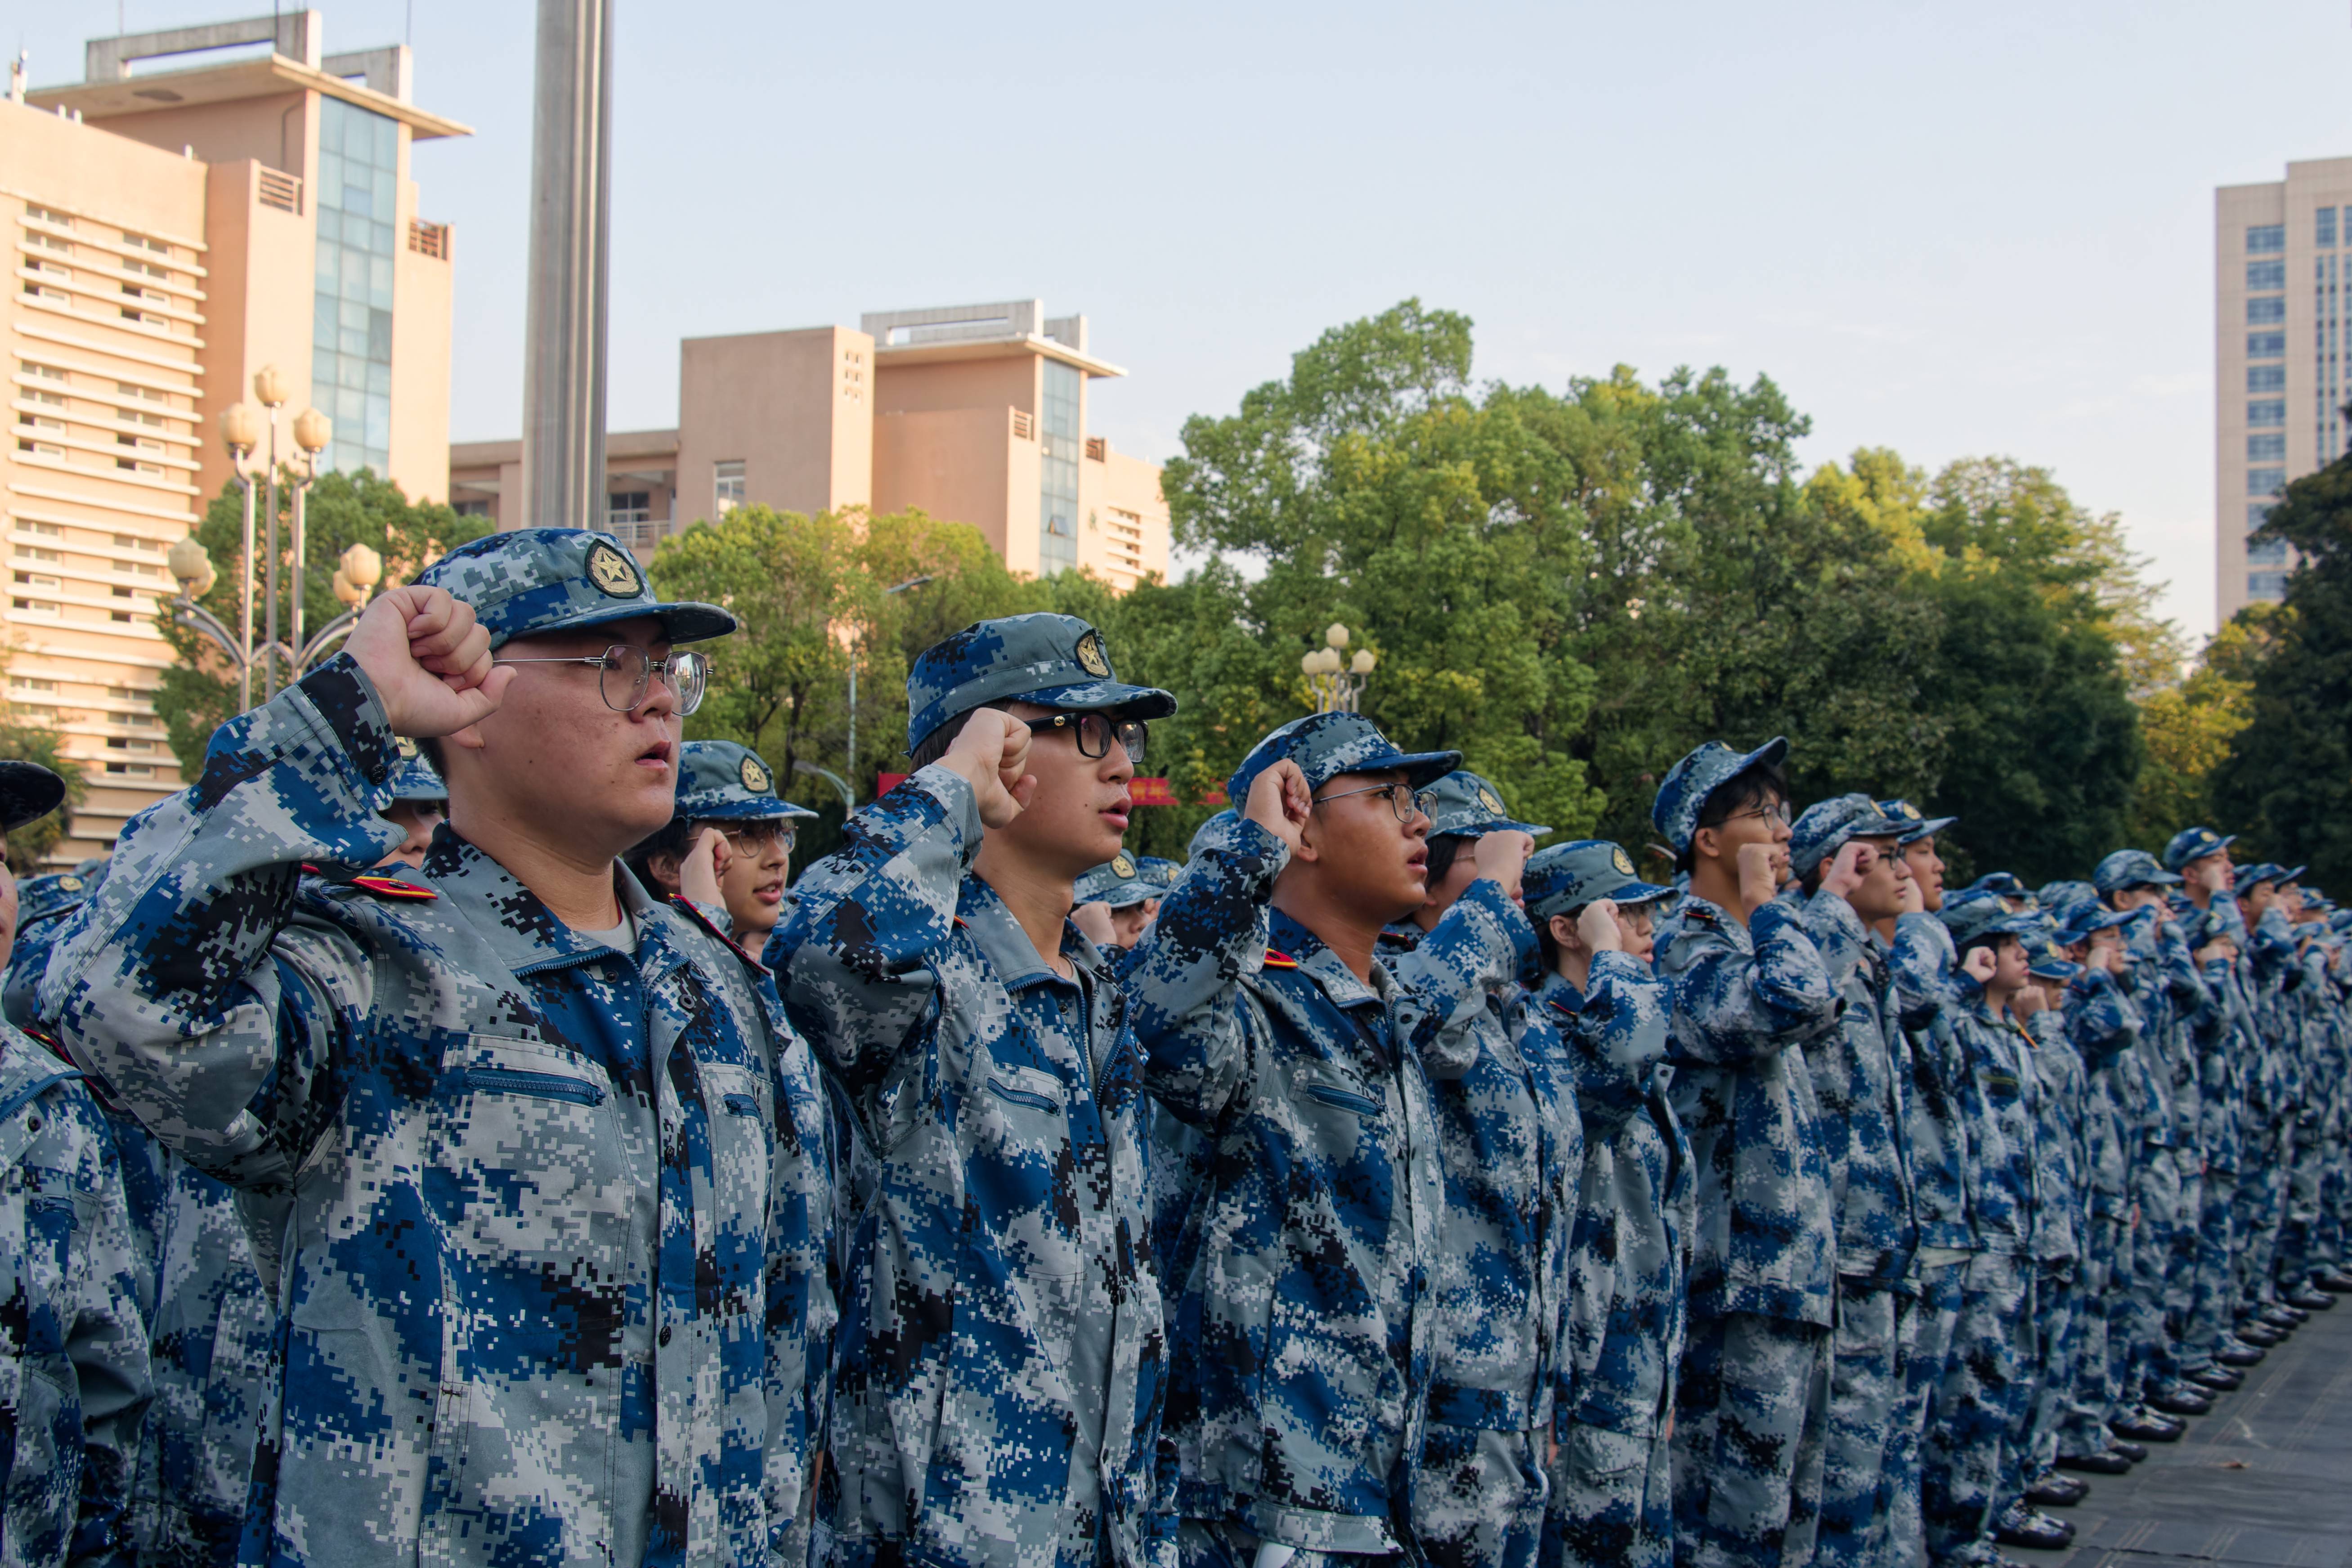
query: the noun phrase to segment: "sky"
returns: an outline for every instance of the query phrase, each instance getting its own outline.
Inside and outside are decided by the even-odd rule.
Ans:
[[[2029,0],[1503,5],[1299,4],[875,5],[616,0],[609,426],[674,425],[680,337],[842,323],[867,310],[1027,298],[1089,317],[1090,348],[1131,374],[1092,386],[1089,429],[1153,461],[1175,454],[1187,416],[1227,413],[1326,329],[1413,297],[1475,320],[1477,377],[1553,387],[1626,363],[1652,380],[1682,364],[1773,379],[1811,419],[1807,466],[1885,445],[1920,467],[1996,453],[2050,468],[2084,506],[2121,515],[2184,631],[2213,628],[2213,187],[2283,178],[2285,161],[2352,153],[2352,5],[2346,0]],[[477,132],[415,150],[422,216],[455,226],[454,440],[520,432],[533,7],[520,0],[328,0],[328,49],[412,43],[417,102]],[[254,0],[56,0],[13,8],[36,85],[79,79],[83,38],[224,18]]]

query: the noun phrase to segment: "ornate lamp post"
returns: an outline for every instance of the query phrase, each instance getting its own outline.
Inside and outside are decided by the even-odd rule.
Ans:
[[[318,478],[318,458],[331,440],[332,423],[314,407],[307,409],[293,421],[292,433],[302,458],[292,484],[292,590],[289,642],[297,649],[304,647],[306,570],[306,495]],[[365,601],[363,594],[359,600],[344,600],[355,607]],[[371,585],[382,573],[379,558]],[[299,679],[299,667],[289,679]]]
[[[265,647],[274,648],[278,641],[279,568],[278,476],[278,436],[279,412],[287,399],[284,374],[273,364],[266,364],[255,374],[252,384],[255,395],[268,414],[268,451],[267,470],[267,536]],[[265,658],[263,669],[264,700],[268,700],[275,693],[277,670],[274,660]]]
[[[1344,625],[1336,623],[1327,629],[1324,647],[1303,656],[1300,663],[1317,700],[1317,711],[1358,711],[1361,694],[1378,660],[1369,649],[1359,649],[1350,659],[1343,659],[1342,650],[1348,646],[1351,634]]]
[[[177,542],[166,556],[169,569],[181,585],[181,595],[171,603],[175,621],[196,629],[224,653],[238,669],[241,704],[250,707],[252,667],[257,662],[272,665],[282,659],[290,672],[289,679],[296,679],[354,626],[383,571],[380,554],[364,544],[355,543],[342,553],[333,580],[337,598],[351,607],[327,624],[308,644],[293,648],[282,643],[256,647],[250,640],[250,573],[243,603],[244,636],[236,634],[195,601],[213,587],[217,574],[200,543],[192,536]]]
[[[258,422],[250,405],[238,403],[223,411],[220,422],[221,434],[244,497],[241,553],[240,627],[236,648],[250,649],[253,633],[252,598],[255,561],[255,483],[246,465],[259,437]],[[191,539],[173,547],[173,573],[184,585],[181,604],[191,601],[185,586],[196,574],[179,571],[183,547],[194,548],[194,561],[205,561],[201,548]],[[239,711],[251,708],[251,674],[249,659],[239,651]],[[202,570],[206,589],[212,583],[211,567],[206,561]]]

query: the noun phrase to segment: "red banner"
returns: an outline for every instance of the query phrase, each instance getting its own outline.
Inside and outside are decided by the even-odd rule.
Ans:
[[[1130,795],[1134,805],[1140,806],[1169,806],[1180,804],[1171,789],[1166,777],[1136,777],[1129,782]],[[877,776],[877,794],[887,794],[909,776],[902,773],[883,773]],[[1223,788],[1213,788],[1202,795],[1197,804],[1222,806],[1227,803]]]

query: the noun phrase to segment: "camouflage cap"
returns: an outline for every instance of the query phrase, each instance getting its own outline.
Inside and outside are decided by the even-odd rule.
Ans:
[[[1540,921],[1607,898],[1623,905],[1641,904],[1673,894],[1674,889],[1640,880],[1628,852],[1612,841],[1586,839],[1550,847],[1528,858],[1522,876],[1522,902],[1528,918]]]
[[[87,869],[88,863],[68,871],[31,876],[17,884],[18,902],[17,931],[20,936],[35,924],[69,913],[94,894],[106,875],[106,862],[99,861],[95,869]]]
[[[1131,857],[1123,850],[1111,860],[1090,870],[1079,879],[1074,889],[1075,903],[1101,901],[1117,910],[1166,896],[1181,868],[1171,861],[1152,857]]]
[[[774,773],[757,753],[735,742],[700,741],[685,743],[680,750],[676,815],[690,821],[720,821],[814,818],[818,813],[782,799],[776,793]]]
[[[401,736],[396,742],[401,760],[382,796],[391,803],[446,802],[448,794],[446,784],[425,757],[415,740]]]
[[[2055,939],[2045,932],[2023,939],[2029,955],[2029,973],[2037,979],[2062,982],[2072,981],[2084,968],[2066,957]]]
[[[2159,865],[2155,857],[2147,851],[2134,848],[2115,851],[2104,858],[2094,870],[2093,884],[2098,892],[2105,894],[2137,886],[2176,886],[2182,880],[2178,875]]]
[[[2132,918],[2131,914],[2114,910],[2095,902],[2081,902],[2072,906],[2059,917],[2053,937],[2061,945],[2069,946],[2086,941],[2095,932],[2121,926]]]
[[[1490,781],[1469,771],[1457,769],[1428,786],[1432,796],[1430,838],[1446,836],[1477,836],[1491,832],[1515,830],[1540,837],[1551,831],[1549,827],[1516,820],[1507,813],[1499,792]]]
[[[1718,741],[1708,741],[1681,758],[1667,773],[1654,803],[1651,819],[1678,855],[1686,854],[1708,797],[1725,784],[1749,768],[1759,764],[1777,767],[1788,753],[1787,739],[1777,737],[1757,749],[1744,753]]]
[[[2200,826],[2184,829],[2173,837],[2163,852],[2162,859],[2165,868],[2177,872],[2189,863],[2225,850],[2237,840],[2235,836],[2222,836],[2209,827]]]
[[[0,827],[11,831],[35,821],[57,808],[65,800],[66,784],[57,773],[37,763],[23,761],[0,761]]]
[[[1988,892],[1966,892],[1947,899],[1939,915],[1957,947],[1985,937],[2011,935],[2026,940],[2047,930],[2042,918],[2031,912],[2011,912],[1997,896]]]
[[[1814,804],[1800,816],[1792,826],[1790,849],[1790,869],[1801,878],[1807,875],[1856,837],[1891,837],[1900,840],[1910,826],[1906,818],[1888,816],[1877,803],[1864,794],[1851,793]]]
[[[1902,818],[1907,826],[1898,840],[1900,845],[1906,846],[1940,833],[1956,824],[1960,818],[1951,816],[1935,817],[1926,816],[1916,805],[1899,796],[1881,800],[1877,803],[1882,812],[1890,816]]]
[[[717,605],[660,601],[636,560],[611,535],[583,529],[540,528],[492,533],[453,549],[417,575],[415,584],[441,587],[474,609],[495,650],[514,638],[586,627],[643,616],[657,618],[671,643],[693,643],[724,636],[737,629],[736,617]]]
[[[2069,879],[2048,882],[2036,890],[2036,898],[2040,905],[2063,921],[2068,911],[2079,905],[2097,903],[2097,890],[2091,882]]]
[[[978,622],[936,643],[919,656],[906,679],[909,709],[908,749],[911,752],[940,725],[977,708],[1016,700],[1063,710],[1116,710],[1143,720],[1164,718],[1177,711],[1176,698],[1165,690],[1125,684],[1116,679],[1106,640],[1098,630],[1078,617],[1042,612]]]
[[[1304,716],[1276,728],[1258,742],[1226,783],[1227,800],[1245,805],[1251,785],[1265,769],[1285,759],[1297,763],[1311,792],[1345,773],[1402,771],[1413,789],[1422,790],[1458,767],[1463,756],[1457,750],[1408,754],[1396,746],[1369,720],[1358,713],[1325,711]]]
[[[2033,891],[2012,871],[1998,870],[1983,875],[1963,891],[1981,891],[1992,893],[1999,897],[2020,899],[2030,902],[2034,900]]]

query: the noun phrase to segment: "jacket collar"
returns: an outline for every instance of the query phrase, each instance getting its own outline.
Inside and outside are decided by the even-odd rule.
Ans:
[[[1396,987],[1382,963],[1375,960],[1370,983],[1360,979],[1317,935],[1279,909],[1270,910],[1269,942],[1274,949],[1297,961],[1298,972],[1313,980],[1335,1005],[1345,1008],[1382,1004]]]
[[[464,921],[486,942],[493,956],[515,976],[622,954],[556,919],[539,898],[501,866],[445,822],[437,827],[422,868],[415,876],[442,895],[449,913]],[[635,963],[648,983],[657,980],[684,959],[677,943],[669,938],[668,922],[677,917],[654,900],[622,863],[614,861],[614,886],[620,903],[636,926],[639,946]]]
[[[1075,981],[1060,975],[1046,963],[1001,897],[977,874],[963,877],[959,894],[958,919],[1009,992],[1043,984],[1074,985]],[[1108,965],[1092,942],[1071,921],[1064,920],[1060,953],[1099,981],[1108,981]]]

